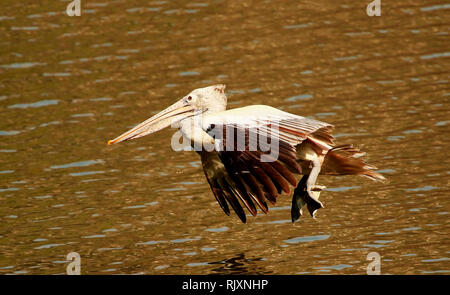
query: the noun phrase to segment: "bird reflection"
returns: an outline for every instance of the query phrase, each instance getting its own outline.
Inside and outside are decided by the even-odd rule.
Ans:
[[[257,262],[263,261],[263,258],[257,258],[247,259],[243,253],[241,253],[234,257],[222,260],[208,263],[208,264],[213,265],[218,265],[218,267],[211,270],[213,274],[256,274],[269,274],[273,272],[267,271]]]

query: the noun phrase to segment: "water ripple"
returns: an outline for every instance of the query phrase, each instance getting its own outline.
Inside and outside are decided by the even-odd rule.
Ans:
[[[54,105],[58,104],[59,101],[57,100],[44,100],[33,103],[21,104],[16,104],[8,106],[8,108],[12,109],[15,108],[19,108],[23,109],[30,108],[37,108],[45,106]]]
[[[50,167],[50,168],[55,169],[62,169],[76,167],[83,167],[98,164],[102,164],[105,162],[102,160],[89,160],[87,161],[74,162],[70,163],[61,165],[55,165]]]
[[[12,64],[0,65],[0,68],[11,69],[22,69],[29,68],[37,66],[42,66],[47,65],[47,63],[33,62],[25,62],[23,63],[14,63]]]
[[[331,236],[329,235],[318,235],[314,236],[309,236],[292,238],[284,241],[285,242],[289,244],[294,244],[308,242],[323,240],[327,239]]]

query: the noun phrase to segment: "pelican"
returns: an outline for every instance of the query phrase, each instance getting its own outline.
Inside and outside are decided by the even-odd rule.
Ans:
[[[365,154],[350,144],[336,146],[332,135],[333,125],[286,112],[264,105],[255,105],[227,110],[227,97],[225,93],[225,85],[220,84],[196,89],[172,105],[112,140],[108,141],[108,145],[142,137],[170,126],[178,129],[182,136],[200,156],[205,176],[218,203],[224,212],[230,216],[230,206],[243,223],[247,223],[244,207],[255,217],[257,213],[257,206],[264,214],[269,211],[268,203],[273,205],[282,193],[290,194],[291,188],[295,188],[292,196],[291,215],[292,222],[299,220],[305,206],[314,219],[317,210],[324,207],[318,196],[325,187],[316,184],[318,175],[360,175],[376,181],[385,179],[382,175],[374,171],[375,167],[364,162],[360,157]]]

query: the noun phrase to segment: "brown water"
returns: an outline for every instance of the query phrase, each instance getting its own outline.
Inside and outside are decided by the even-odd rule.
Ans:
[[[229,273],[268,274],[366,274],[368,252],[378,252],[381,256],[381,273],[406,274],[450,273],[449,224],[449,102],[449,5],[441,1],[382,1],[382,16],[369,18],[365,12],[368,1],[191,1],[82,0],[82,17],[68,17],[64,12],[68,1],[20,1],[2,0],[0,16],[0,274],[65,274],[67,253],[75,251],[81,255],[81,273],[86,274],[116,273],[169,274],[225,274]],[[259,215],[243,225],[235,215],[228,217],[222,213],[207,184],[196,153],[171,151],[170,140],[174,130],[166,130],[142,139],[107,148],[106,142],[194,89],[216,83],[226,83],[231,108],[254,104],[265,104],[334,124],[338,143],[353,143],[368,153],[368,158],[390,181],[377,184],[359,177],[319,177],[319,183],[329,187],[322,195],[326,208],[319,211],[317,221],[305,216],[295,226],[290,223],[290,196],[283,196],[268,215]]]

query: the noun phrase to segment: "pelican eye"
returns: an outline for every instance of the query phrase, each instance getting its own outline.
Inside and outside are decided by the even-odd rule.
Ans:
[[[192,100],[192,96],[188,96],[187,100],[190,101]]]

